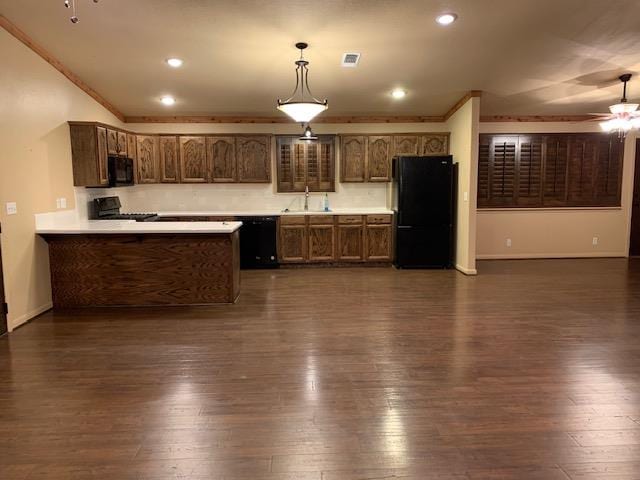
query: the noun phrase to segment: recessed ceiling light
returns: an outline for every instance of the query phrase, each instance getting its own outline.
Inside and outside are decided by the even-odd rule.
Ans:
[[[447,13],[439,15],[436,19],[436,22],[444,26],[452,24],[457,19],[457,15],[454,13]]]
[[[178,68],[183,65],[183,60],[182,60],[178,58],[170,58],[166,60],[166,63],[170,66],[174,68]]]
[[[169,106],[174,105],[176,101],[174,97],[170,96],[162,96],[160,100],[164,105]]]
[[[406,91],[400,88],[395,88],[397,89],[392,90],[391,94],[394,99],[401,99],[405,97],[407,93]]]

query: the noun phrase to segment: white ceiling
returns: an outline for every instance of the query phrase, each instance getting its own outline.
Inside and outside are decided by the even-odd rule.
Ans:
[[[469,89],[483,90],[482,114],[578,114],[603,111],[620,97],[621,89],[615,77],[624,72],[640,73],[640,0],[255,0],[99,0],[78,0],[80,23],[72,25],[62,0],[0,0],[0,12],[43,46],[126,115],[279,115],[274,106],[276,98],[290,95],[295,80],[293,63],[298,54],[293,45],[299,40],[311,43],[306,56],[310,63],[310,82],[315,96],[329,99],[329,115],[442,115]],[[436,14],[446,11],[456,11],[460,20],[445,29],[434,22]],[[342,68],[340,63],[343,52],[361,52],[359,68]],[[640,74],[629,85],[629,99],[640,101]],[[186,61],[182,69],[168,69],[163,60],[174,55]],[[393,87],[403,87],[410,93],[401,101],[392,100],[389,93]],[[164,94],[174,95],[179,103],[169,109],[157,101]]]

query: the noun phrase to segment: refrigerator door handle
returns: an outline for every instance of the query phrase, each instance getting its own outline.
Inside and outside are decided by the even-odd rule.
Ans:
[[[413,226],[408,226],[398,225],[397,228],[400,229],[411,229],[412,227]]]

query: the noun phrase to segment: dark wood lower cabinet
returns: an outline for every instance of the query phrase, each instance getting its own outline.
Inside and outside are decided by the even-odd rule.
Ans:
[[[366,230],[366,239],[365,258],[369,261],[391,261],[392,243],[392,229],[391,225],[376,225],[367,225]]]
[[[335,257],[335,228],[333,224],[322,224],[320,225],[311,225],[308,227],[309,249],[309,261],[313,262],[318,261],[322,262],[327,261],[333,261]]]
[[[357,262],[364,260],[363,252],[364,240],[363,232],[364,232],[362,224],[357,225],[346,224],[348,225],[338,225],[338,250],[337,259],[338,261]]]
[[[279,234],[279,263],[311,264],[316,263],[389,263],[392,259],[392,238],[391,215],[332,215],[314,216],[286,216],[280,217]]]

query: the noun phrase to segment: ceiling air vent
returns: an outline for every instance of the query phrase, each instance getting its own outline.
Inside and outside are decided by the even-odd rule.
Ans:
[[[344,53],[342,59],[342,66],[345,67],[356,67],[360,59],[360,53]]]

